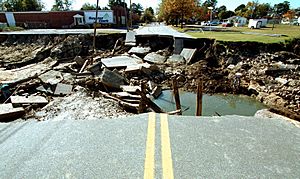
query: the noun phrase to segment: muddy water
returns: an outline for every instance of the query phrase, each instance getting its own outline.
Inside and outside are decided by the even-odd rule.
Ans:
[[[222,115],[236,115],[249,116],[253,116],[258,110],[266,108],[263,104],[247,96],[234,95],[230,94],[223,95],[223,94],[208,95],[204,94],[203,97],[203,116],[214,116],[218,114]],[[183,110],[188,109],[182,114],[188,116],[194,116],[196,107],[196,94],[188,92],[180,91],[180,97],[181,105]],[[175,111],[175,102],[173,94],[171,90],[165,90],[162,95],[157,99],[153,101],[166,111]]]

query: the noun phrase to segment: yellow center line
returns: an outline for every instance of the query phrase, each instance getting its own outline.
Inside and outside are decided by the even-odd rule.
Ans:
[[[155,158],[154,160],[155,148],[155,117],[156,119],[155,113],[149,113],[148,127],[147,134],[146,153],[144,168],[144,179],[153,179],[154,177],[154,166]]]
[[[163,178],[164,179],[172,179],[174,178],[173,169],[172,155],[171,150],[169,133],[168,120],[168,115],[166,114],[161,114],[161,141],[162,159]]]

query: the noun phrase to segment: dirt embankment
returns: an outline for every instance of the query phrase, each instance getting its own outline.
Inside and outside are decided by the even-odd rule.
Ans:
[[[231,42],[207,41],[199,42],[203,44],[203,48],[199,48],[194,63],[186,65],[184,64],[177,65],[172,64],[164,65],[167,74],[178,78],[179,82],[184,89],[190,91],[196,91],[197,87],[197,81],[203,78],[205,93],[231,93],[251,95],[271,107],[276,111],[286,115],[288,113],[293,115],[300,115],[300,53],[299,48],[300,40],[295,39],[285,44],[267,44],[252,42]],[[171,86],[170,80],[166,85]]]

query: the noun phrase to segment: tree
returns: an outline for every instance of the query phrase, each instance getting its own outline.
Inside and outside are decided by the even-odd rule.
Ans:
[[[176,20],[176,24],[178,24],[179,17],[181,20],[181,28],[183,28],[183,23],[184,19],[186,19],[191,18],[194,14],[197,6],[197,2],[194,0],[165,0],[161,3],[165,4],[163,6],[164,16],[167,16],[167,18],[175,19]]]
[[[96,4],[84,3],[81,8],[81,10],[96,10],[97,9],[96,5],[97,6]],[[102,8],[98,7],[99,10]]]
[[[270,4],[266,3],[262,3],[264,4],[258,4],[258,6],[256,8],[256,15],[259,19],[260,18],[267,16],[270,11],[271,7]]]
[[[55,0],[55,4],[53,6],[51,10],[54,11],[69,11],[71,9],[72,1],[73,0]]]
[[[150,8],[146,8],[141,18],[143,22],[150,23],[148,22],[153,22],[155,17],[154,16],[154,11],[152,7],[148,7]]]
[[[285,14],[289,9],[290,11],[290,3],[288,1],[284,1],[283,3],[276,4],[274,5],[274,9],[277,15],[278,14],[282,15]]]
[[[7,0],[0,3],[1,8],[2,6],[3,8],[3,10],[6,11],[13,11],[11,12],[20,11],[41,11],[43,8],[44,7],[41,1],[42,0]]]
[[[109,0],[109,2],[108,6],[111,8],[117,6],[126,7],[126,9],[128,9],[127,4],[126,5],[125,1],[119,0]]]
[[[297,13],[293,10],[289,10],[282,16],[285,18],[289,19],[290,23],[291,23],[296,14]]]
[[[206,0],[203,4],[204,7],[214,7],[215,8],[217,4],[217,0]]]
[[[135,13],[139,15],[140,17],[142,15],[143,9],[142,5],[140,3],[136,4],[137,3],[132,3],[132,9],[133,13]]]
[[[236,14],[232,11],[222,11],[222,12],[218,14],[219,19],[226,19],[235,15]]]

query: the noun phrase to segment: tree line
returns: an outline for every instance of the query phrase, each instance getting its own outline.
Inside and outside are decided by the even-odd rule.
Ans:
[[[250,1],[246,4],[242,4],[237,7],[234,11],[228,10],[226,6],[217,6],[218,0],[207,0],[202,3],[198,0],[162,0],[159,6],[158,21],[165,21],[169,23],[173,23],[178,24],[180,21],[182,25],[183,22],[191,19],[195,21],[208,21],[210,18],[211,12],[214,19],[226,19],[234,15],[244,17],[249,19],[252,18],[261,18],[265,17],[270,18],[279,18],[284,17],[293,18],[295,15],[300,16],[300,7],[296,9],[291,9],[289,1],[284,1],[273,6],[268,3],[261,3],[257,0],[253,1]]]

